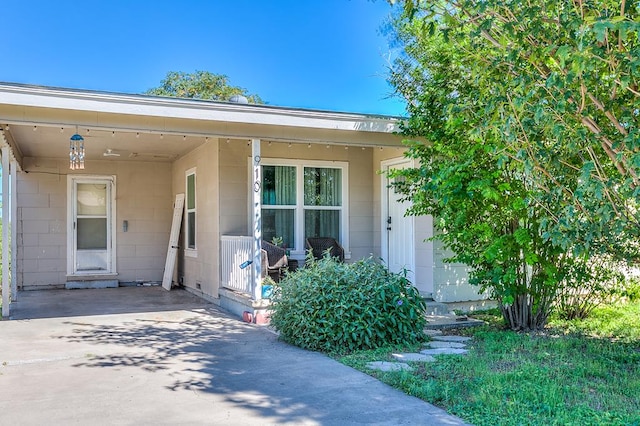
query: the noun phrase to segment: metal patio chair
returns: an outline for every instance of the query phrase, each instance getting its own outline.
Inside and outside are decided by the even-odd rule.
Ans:
[[[266,241],[262,240],[262,257],[261,255],[262,263],[262,271],[263,279],[268,274],[275,282],[279,281],[288,267],[288,259],[286,254],[286,250]]]

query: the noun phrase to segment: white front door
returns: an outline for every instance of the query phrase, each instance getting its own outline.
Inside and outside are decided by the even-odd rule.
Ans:
[[[408,274],[408,278],[413,282],[415,277],[415,247],[414,218],[411,216],[405,216],[409,203],[400,201],[401,195],[395,191],[392,185],[393,181],[400,178],[395,178],[391,179],[387,179],[386,191],[387,213],[384,219],[387,247],[387,254],[386,258],[390,271],[398,273],[406,270]],[[386,164],[385,171],[392,169],[399,169],[410,167],[411,163],[405,160],[401,162]]]
[[[115,274],[114,230],[115,210],[115,177],[93,176],[68,176],[69,199],[68,214],[68,246],[70,250],[68,254],[68,274],[73,275]]]

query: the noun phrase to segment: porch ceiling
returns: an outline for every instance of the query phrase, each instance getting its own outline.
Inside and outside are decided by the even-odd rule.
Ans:
[[[44,158],[68,158],[70,137],[77,131],[85,140],[86,160],[151,161],[170,162],[206,142],[207,138],[216,138],[246,140],[257,138],[265,141],[371,147],[402,147],[402,137],[396,133],[398,118],[253,105],[117,94],[0,83],[0,141],[9,144],[20,164],[23,157]],[[105,153],[120,154],[106,156]]]
[[[205,137],[188,136],[184,135],[143,132],[135,132],[117,129],[107,130],[83,127],[78,127],[77,131],[85,140],[85,150],[86,160],[149,161],[169,162],[195,148],[205,142]],[[46,158],[68,158],[70,137],[76,132],[76,127],[62,124],[58,126],[30,124],[26,125],[12,124],[4,126],[4,132],[13,140],[23,157]],[[105,156],[109,152],[114,155]]]

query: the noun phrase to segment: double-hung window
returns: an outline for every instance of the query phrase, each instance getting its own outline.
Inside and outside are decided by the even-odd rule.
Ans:
[[[196,247],[196,168],[187,170],[186,175],[186,203],[185,214],[186,218],[185,223],[185,241],[186,253],[189,255],[195,255]]]
[[[274,237],[281,238],[284,246],[299,254],[304,254],[304,242],[307,237],[332,237],[341,242],[344,246],[348,246],[348,213],[347,209],[348,163],[342,162],[262,159],[262,235],[264,240],[271,241]]]

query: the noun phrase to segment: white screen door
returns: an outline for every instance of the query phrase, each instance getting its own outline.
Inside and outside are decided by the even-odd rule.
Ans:
[[[409,203],[400,201],[401,195],[397,193],[391,185],[394,180],[390,180],[387,189],[387,214],[386,223],[387,241],[388,245],[387,250],[387,258],[388,266],[391,271],[397,273],[405,270],[409,271],[407,276],[413,283],[415,274],[415,264],[414,260],[415,256],[414,218],[410,216],[405,216]],[[401,169],[411,166],[408,162],[400,163],[391,165],[386,169]]]
[[[75,275],[90,274],[110,274],[115,272],[113,245],[114,195],[114,177],[80,177],[70,176],[70,204],[69,212],[70,244],[71,251],[68,264],[70,273]]]

